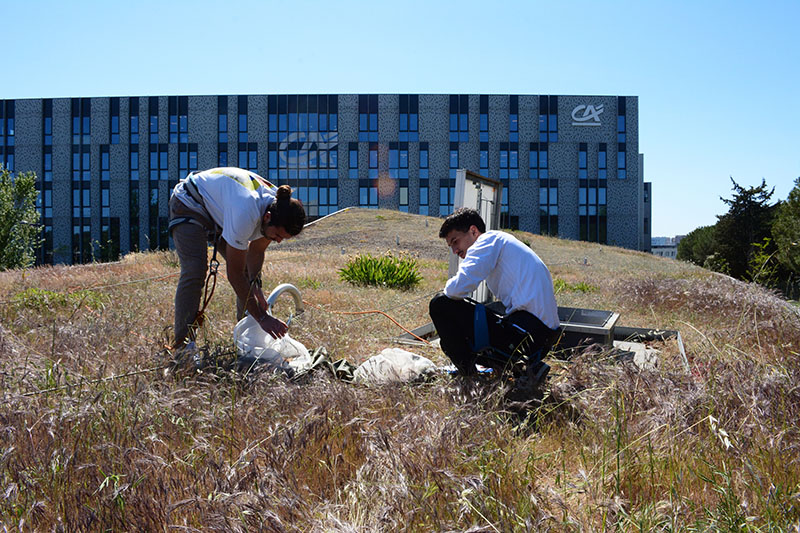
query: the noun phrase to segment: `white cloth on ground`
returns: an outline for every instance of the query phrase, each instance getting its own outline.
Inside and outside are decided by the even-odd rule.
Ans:
[[[386,348],[376,355],[363,362],[354,372],[354,381],[360,383],[375,383],[406,382],[422,380],[435,372],[436,368],[431,360],[400,348]]]

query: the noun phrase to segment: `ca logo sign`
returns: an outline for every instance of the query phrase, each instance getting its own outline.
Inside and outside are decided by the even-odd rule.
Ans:
[[[594,106],[592,105],[578,105],[572,111],[571,116],[573,120],[572,125],[577,126],[600,126],[601,124],[599,116],[605,110],[603,105]]]

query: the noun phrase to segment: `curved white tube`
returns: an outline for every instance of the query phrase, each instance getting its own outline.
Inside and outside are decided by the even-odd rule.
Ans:
[[[301,294],[299,290],[293,285],[288,283],[283,283],[274,288],[267,298],[268,312],[272,315],[272,307],[279,296],[284,292],[289,292],[293,299],[295,304],[295,314],[301,314],[304,310]]]

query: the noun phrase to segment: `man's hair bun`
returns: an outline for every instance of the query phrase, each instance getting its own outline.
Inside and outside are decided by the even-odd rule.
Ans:
[[[282,227],[292,236],[299,234],[305,225],[306,217],[303,205],[298,199],[292,197],[292,188],[288,185],[280,185],[275,194],[275,201],[271,204],[267,210],[271,215],[270,226],[277,226]]]
[[[290,186],[285,184],[278,187],[276,195],[276,200],[280,202],[288,202],[291,198],[292,190]]]

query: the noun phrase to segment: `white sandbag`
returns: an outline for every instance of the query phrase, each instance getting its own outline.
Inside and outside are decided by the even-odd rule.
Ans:
[[[370,358],[360,365],[354,372],[354,382],[364,383],[410,382],[424,379],[429,375],[435,372],[435,365],[429,359],[399,348],[386,348],[381,353]]]
[[[234,342],[241,359],[253,359],[255,363],[264,364],[271,368],[283,370],[290,373],[299,372],[307,369],[313,364],[309,351],[303,344],[287,335],[277,340],[263,330],[256,320],[251,315],[246,315],[234,328]]]

